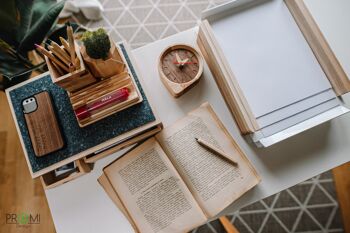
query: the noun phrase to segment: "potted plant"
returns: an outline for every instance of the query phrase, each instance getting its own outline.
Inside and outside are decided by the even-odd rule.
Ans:
[[[51,32],[55,30],[55,28],[58,16],[64,5],[64,1],[58,2],[58,3],[54,0],[31,0],[23,2],[15,0],[7,0],[2,3],[0,10],[0,91],[8,87],[25,80],[29,77],[32,71],[40,69],[44,66],[45,62],[36,63],[29,55],[33,52],[35,48],[34,44],[41,44]]]
[[[83,44],[81,47],[81,52],[84,61],[89,68],[91,72],[96,78],[103,79],[109,78],[118,74],[124,71],[125,65],[123,61],[117,48],[104,29],[100,28],[95,31],[87,31],[83,34],[82,39]]]

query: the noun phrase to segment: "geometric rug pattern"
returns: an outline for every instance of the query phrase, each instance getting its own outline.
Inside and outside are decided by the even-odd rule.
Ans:
[[[226,0],[101,0],[105,10],[103,16],[103,20],[95,22],[89,22],[87,26],[91,28],[103,27],[107,29],[114,40],[117,41],[125,40],[130,44],[132,48],[136,48],[157,40],[185,30],[191,28],[199,22],[201,12],[206,9],[221,3],[226,2]]]
[[[344,232],[331,172],[330,171],[313,178],[275,195],[250,205],[228,216],[231,221],[241,233],[290,232]],[[124,40],[130,44],[133,49],[190,28],[198,24],[200,17],[202,11],[213,6],[226,2],[228,0],[100,0],[104,7],[103,20],[92,22],[88,20],[84,25],[90,28],[104,27],[116,42]],[[225,232],[219,221],[215,220],[200,227],[192,232],[194,233],[221,233]]]
[[[238,230],[242,233],[295,232],[318,232],[322,233],[331,232],[344,232],[335,191],[331,172],[327,172],[279,193],[241,209],[228,217]],[[193,231],[193,233],[221,233],[225,232],[217,219]]]

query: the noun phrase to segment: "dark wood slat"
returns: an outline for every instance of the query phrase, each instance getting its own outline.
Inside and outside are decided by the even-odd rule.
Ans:
[[[342,216],[343,221],[344,229],[346,233],[350,233],[350,220],[349,222],[350,216],[350,162],[347,163],[332,170],[334,178],[335,186]]]

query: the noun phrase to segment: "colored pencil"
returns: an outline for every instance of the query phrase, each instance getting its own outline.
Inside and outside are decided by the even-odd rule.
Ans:
[[[68,52],[70,56],[70,50],[68,42],[62,37],[59,37],[60,40],[62,44],[67,52],[67,54]]]
[[[75,55],[76,57],[75,50],[74,38],[72,26],[69,23],[67,26],[67,32],[69,48],[70,49],[71,61],[75,67]]]
[[[67,72],[69,72],[69,69],[50,52],[46,50],[46,49],[39,45],[35,44],[36,47],[39,52],[46,56],[53,62],[54,62],[61,68]]]
[[[59,51],[54,47],[50,45],[48,45],[48,49],[57,57],[66,65],[68,66],[70,62],[70,61],[65,58],[61,53],[60,51]]]
[[[67,53],[65,49],[60,46],[60,45],[55,42],[51,40],[49,40],[51,46],[58,52],[63,56],[64,56],[65,60],[69,61],[70,59],[70,54]]]
[[[237,164],[237,162],[233,160],[223,151],[211,144],[203,140],[204,139],[195,138],[196,141],[202,146],[213,153],[220,156],[232,164],[236,166]]]

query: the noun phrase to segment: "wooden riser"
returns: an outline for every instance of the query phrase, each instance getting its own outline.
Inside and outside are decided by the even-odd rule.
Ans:
[[[93,164],[86,164],[83,159],[82,159],[75,161],[76,165],[76,170],[68,174],[63,174],[59,176],[55,176],[55,172],[53,171],[50,172],[40,177],[40,179],[45,190],[46,189],[50,189],[58,186],[62,184],[66,183],[79,177],[85,174],[90,172],[92,169]]]

